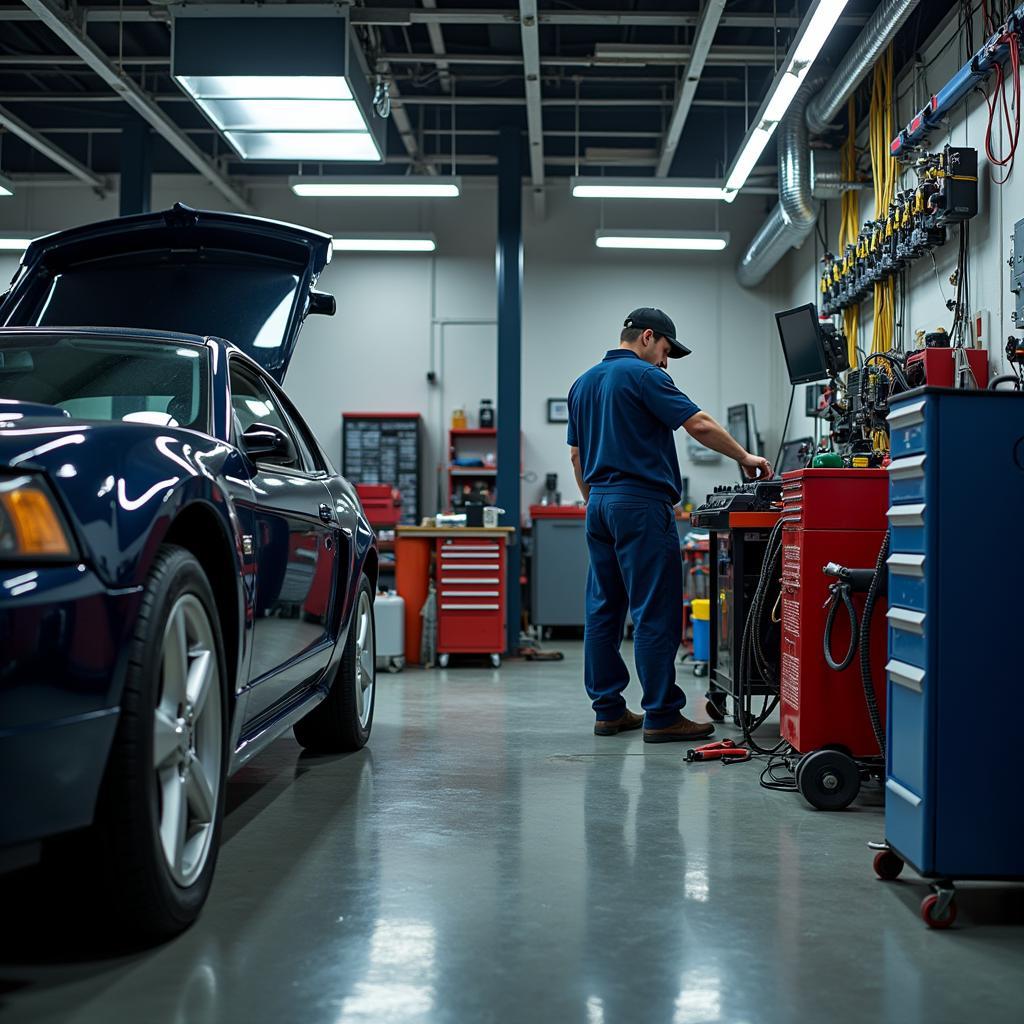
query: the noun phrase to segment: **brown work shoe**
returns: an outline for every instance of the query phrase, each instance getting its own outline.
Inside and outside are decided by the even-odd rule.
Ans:
[[[692,721],[683,716],[679,721],[671,726],[660,729],[643,729],[643,742],[652,743],[680,742],[701,739],[711,736],[714,732],[714,723],[700,723]]]
[[[623,716],[613,721],[596,721],[594,728],[594,734],[598,736],[613,736],[620,732],[640,729],[643,723],[643,716],[633,713],[627,709]]]

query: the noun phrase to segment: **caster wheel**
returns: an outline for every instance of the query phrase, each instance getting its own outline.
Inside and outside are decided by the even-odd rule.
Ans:
[[[890,850],[883,850],[876,853],[873,863],[874,870],[879,879],[891,881],[899,877],[905,865],[903,859]]]
[[[405,660],[402,656],[395,658],[388,659],[387,670],[388,672],[394,674],[402,671],[405,664]]]
[[[858,795],[860,788],[860,775],[856,763],[845,754],[831,750],[818,750],[801,759],[796,778],[798,788],[802,796],[816,809],[830,811],[845,809]]]
[[[710,719],[716,722],[723,722],[725,719],[725,711],[717,704],[712,700],[706,700],[705,710]]]
[[[922,918],[929,928],[936,929],[947,929],[955,922],[957,914],[957,905],[955,901],[949,902],[944,911],[938,912],[938,906],[940,897],[934,893],[925,897],[921,902],[920,913]]]
[[[695,662],[693,666],[693,672],[694,676],[701,677],[707,675],[708,667],[706,663],[700,662]]]
[[[449,654],[440,654],[438,657],[438,664],[440,668],[444,669],[448,667],[449,663]]]
[[[501,663],[501,656],[498,654],[490,654],[490,660],[492,667],[496,669],[500,667]]]

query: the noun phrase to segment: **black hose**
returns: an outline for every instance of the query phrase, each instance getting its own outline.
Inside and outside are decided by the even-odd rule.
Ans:
[[[885,733],[878,706],[875,686],[871,674],[871,620],[876,600],[882,589],[883,581],[887,583],[886,564],[890,543],[890,531],[887,530],[883,540],[875,566],[875,572],[868,590],[863,612],[860,642],[860,667],[861,679],[872,728],[881,753],[884,757],[886,753]]]
[[[996,390],[1000,384],[1007,383],[1013,383],[1016,389],[1020,390],[1021,384],[1021,379],[1015,374],[1005,374],[994,377],[989,381],[987,390]]]
[[[831,599],[823,635],[823,649],[826,662],[829,668],[838,672],[844,671],[851,665],[857,652],[860,630],[855,609],[850,595],[851,591],[849,584],[838,582],[831,585]],[[841,601],[845,605],[849,617],[851,633],[849,647],[841,662],[837,663],[832,656],[831,641],[833,625]]]

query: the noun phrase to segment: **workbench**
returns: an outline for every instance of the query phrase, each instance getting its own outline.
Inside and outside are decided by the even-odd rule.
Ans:
[[[445,665],[451,653],[486,653],[496,662],[507,647],[505,626],[507,585],[506,548],[514,527],[400,527],[396,530],[396,589],[405,602],[405,656],[407,663],[421,664],[422,620],[419,613],[427,598],[431,579],[435,582],[437,596],[438,632],[437,653]]]

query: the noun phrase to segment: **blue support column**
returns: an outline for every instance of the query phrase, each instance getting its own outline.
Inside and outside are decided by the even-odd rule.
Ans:
[[[522,143],[520,127],[504,126],[500,132],[498,148],[498,225],[496,253],[498,350],[497,355],[497,503],[507,511],[501,525],[514,526],[517,532],[510,539],[508,551],[507,623],[507,645],[510,653],[517,651],[520,623],[521,589],[519,584],[521,547],[519,542],[521,473],[522,235]]]
[[[121,132],[120,163],[119,212],[121,216],[149,212],[151,208],[152,148],[151,127],[139,117],[124,121]]]

